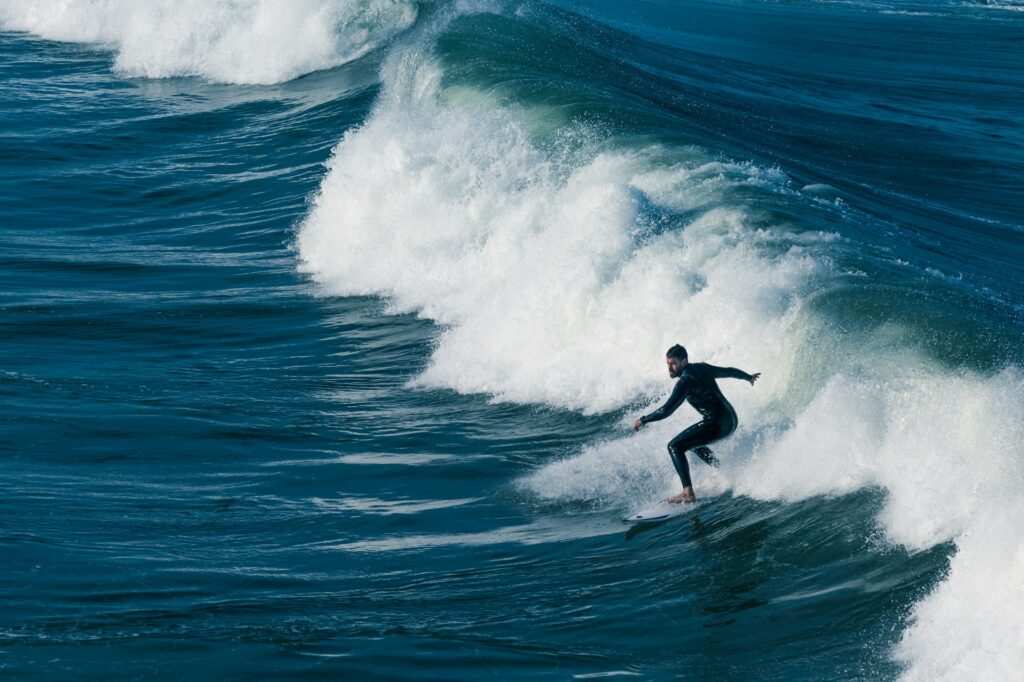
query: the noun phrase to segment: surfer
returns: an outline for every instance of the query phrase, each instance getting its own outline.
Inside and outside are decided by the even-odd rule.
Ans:
[[[691,503],[696,500],[691,481],[686,451],[690,450],[708,465],[718,467],[719,461],[707,445],[731,435],[737,426],[737,417],[734,409],[721,392],[715,380],[719,378],[735,378],[749,381],[753,386],[761,373],[751,375],[739,369],[719,367],[704,363],[689,363],[686,349],[677,343],[666,352],[666,361],[670,377],[678,379],[671,395],[664,405],[653,412],[636,420],[633,426],[635,432],[647,423],[664,419],[672,414],[684,401],[688,401],[704,417],[701,421],[687,428],[668,443],[668,451],[683,485],[683,492],[668,498],[669,503]]]

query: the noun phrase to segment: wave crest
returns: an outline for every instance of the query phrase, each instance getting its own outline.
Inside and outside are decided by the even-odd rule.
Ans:
[[[412,25],[417,15],[417,5],[410,1],[366,0],[165,0],[1,0],[0,5],[0,25],[6,30],[26,31],[49,40],[110,45],[116,50],[115,71],[130,77],[162,78],[181,76],[200,76],[219,83],[269,84],[283,82],[314,71],[334,67],[364,55],[389,38]]]

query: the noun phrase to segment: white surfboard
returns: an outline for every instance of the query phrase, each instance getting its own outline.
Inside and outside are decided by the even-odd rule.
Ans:
[[[699,505],[699,501],[695,503],[671,503],[666,501],[662,501],[625,518],[624,521],[631,523],[650,523],[659,522],[688,512],[694,509]]]

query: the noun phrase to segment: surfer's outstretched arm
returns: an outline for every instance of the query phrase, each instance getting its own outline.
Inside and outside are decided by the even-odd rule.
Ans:
[[[716,378],[732,378],[741,379],[749,382],[753,385],[755,381],[760,377],[760,372],[752,375],[740,369],[731,367],[728,368],[715,366],[710,364],[706,366],[711,370],[712,375]]]
[[[664,419],[671,415],[683,402],[686,397],[688,388],[686,377],[677,381],[672,393],[666,403],[653,412],[647,415],[641,416],[634,425],[634,429],[638,430],[639,426],[647,423]]]

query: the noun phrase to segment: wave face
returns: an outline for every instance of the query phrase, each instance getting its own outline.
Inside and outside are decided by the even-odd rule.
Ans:
[[[136,2],[127,0],[6,0],[0,3],[0,26],[6,30],[26,31],[50,40],[110,45],[116,50],[115,69],[124,76],[152,78],[200,76],[216,82],[263,84],[280,83],[314,71],[331,68],[358,58],[413,24],[418,10],[414,2],[393,2],[389,0],[295,0],[287,3],[270,0],[204,0]]]
[[[631,676],[647,679],[1014,679],[1024,664],[1024,548],[1018,528],[1024,513],[1024,224],[1024,156],[1019,37],[1024,15],[1003,3],[658,1],[530,2],[0,2],[0,104],[9,132],[0,142],[0,193],[10,198],[3,217],[1,406],[16,427],[1,434],[0,476],[11,485],[0,513],[11,567],[0,580],[0,640],[15,672],[96,679],[169,670],[196,679],[251,675],[421,679],[427,668],[442,679]],[[715,446],[722,468],[692,464],[701,506],[682,520],[627,533],[621,518],[678,488],[664,444],[694,418],[688,408],[633,435],[629,423],[668,395],[663,351],[680,341],[695,359],[764,373],[759,383],[721,382],[741,419],[736,434]]]

